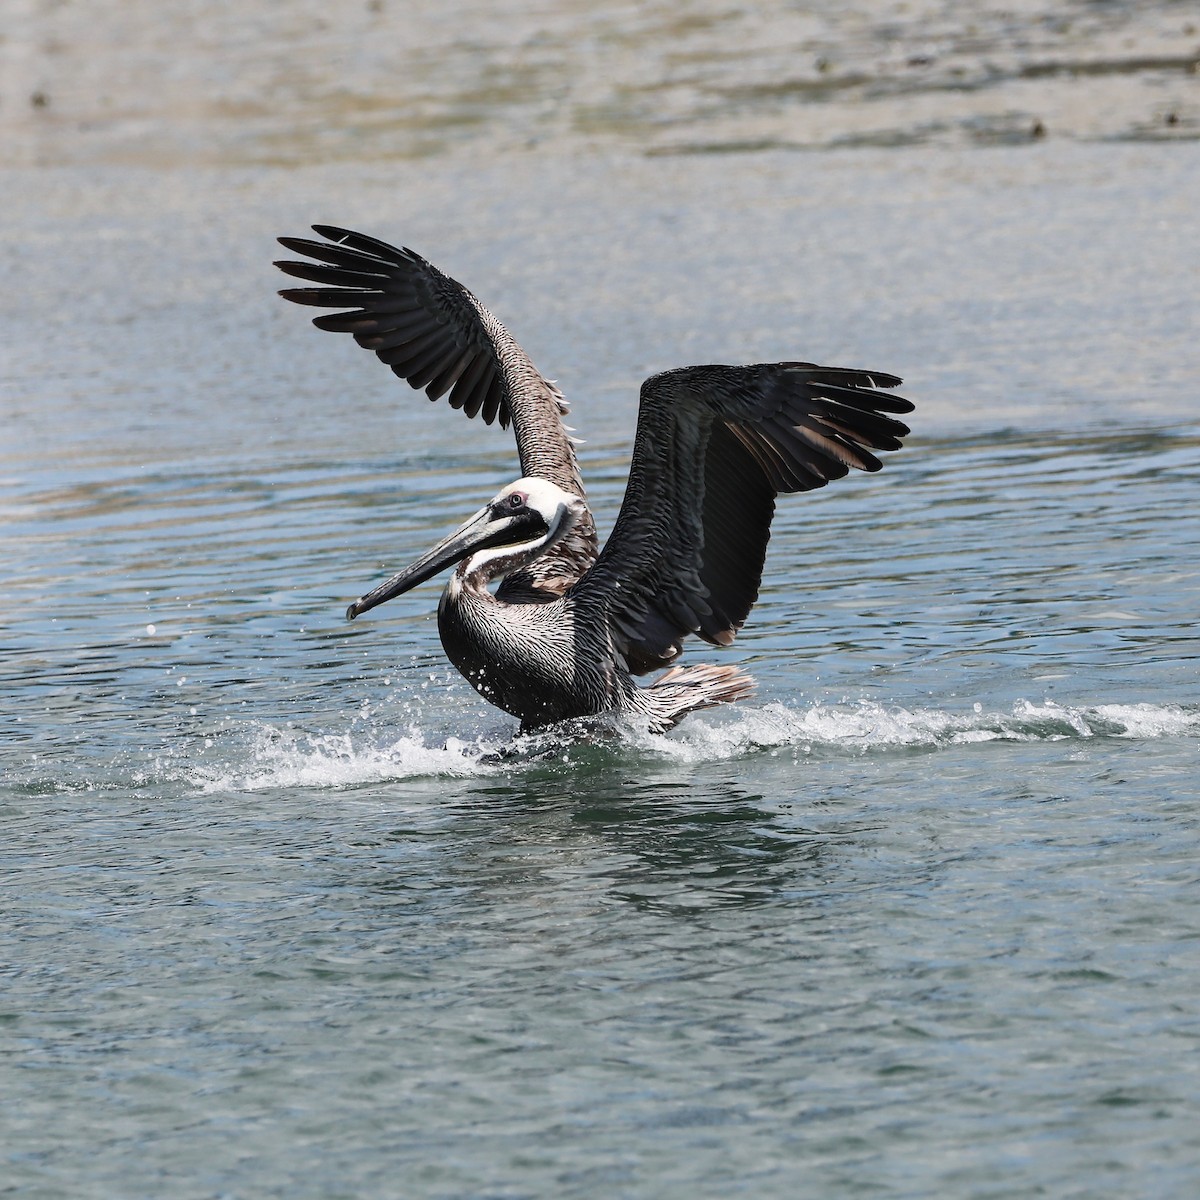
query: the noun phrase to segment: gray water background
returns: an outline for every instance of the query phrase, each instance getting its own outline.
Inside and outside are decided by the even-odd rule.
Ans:
[[[1200,1184],[1197,602],[1200,169],[1196,18],[1187,5],[808,6],[397,5],[25,5],[10,7],[0,49],[0,307],[0,814],[0,1194],[24,1197],[1194,1196]],[[589,744],[545,739],[497,763],[514,730],[447,667],[436,638],[433,583],[348,626],[344,603],[420,551],[516,473],[510,441],[412,393],[364,354],[275,299],[274,236],[334,221],[412,245],[476,290],[572,399],[591,498],[605,527],[619,505],[641,378],[678,363],[798,357],[896,371],[918,405],[911,442],[881,472],[780,504],[761,601],[731,653],[760,683],[754,701],[689,719],[673,736]]]

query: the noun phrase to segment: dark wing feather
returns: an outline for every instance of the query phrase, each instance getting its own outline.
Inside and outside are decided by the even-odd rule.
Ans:
[[[693,632],[712,644],[730,644],[757,598],[776,494],[817,488],[855,468],[875,472],[881,464],[873,452],[898,449],[909,427],[887,414],[911,412],[911,402],[876,389],[899,385],[897,376],[800,363],[743,366],[697,366],[657,374],[643,384],[630,478],[617,522],[596,564],[567,595],[570,601],[605,623],[632,671],[640,673],[661,667],[678,655],[683,639]]]
[[[321,286],[283,289],[281,296],[300,305],[350,310],[316,316],[313,323],[320,329],[351,333],[358,344],[373,351],[393,372],[435,400],[446,394],[451,406],[515,430],[522,475],[546,479],[583,499],[584,491],[572,443],[561,419],[568,409],[558,388],[542,376],[502,324],[466,289],[410,249],[397,247],[368,236],[332,226],[316,225],[314,229],[325,241],[281,236],[280,244],[315,261],[279,261],[275,265],[287,274]],[[593,563],[598,549],[594,527],[589,514],[571,534],[509,586],[529,585],[559,593]]]

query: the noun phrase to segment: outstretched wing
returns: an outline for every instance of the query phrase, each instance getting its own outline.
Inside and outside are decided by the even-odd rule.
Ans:
[[[897,387],[901,380],[888,374],[796,363],[741,366],[694,366],[657,374],[643,383],[630,478],[617,522],[595,565],[568,594],[568,599],[606,624],[631,670],[639,673],[662,667],[680,653],[682,640],[693,632],[712,644],[730,644],[757,598],[776,494],[815,489],[855,468],[874,472],[882,466],[872,450],[897,450],[909,427],[887,414],[911,412],[912,403],[876,389]]]
[[[557,386],[542,377],[518,343],[472,293],[411,250],[334,226],[316,225],[312,228],[326,241],[279,237],[282,246],[316,261],[280,261],[274,264],[287,274],[322,286],[282,289],[281,296],[300,305],[351,310],[317,316],[313,322],[320,329],[351,333],[359,345],[371,350],[400,377],[435,400],[447,393],[450,405],[489,424],[513,425],[523,476],[541,477],[582,498],[584,491],[572,443],[561,419],[568,409]],[[559,592],[592,564],[598,549],[590,514],[562,544],[530,566],[529,577],[536,586]]]

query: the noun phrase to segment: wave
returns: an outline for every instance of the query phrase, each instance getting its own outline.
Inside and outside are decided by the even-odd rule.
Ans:
[[[1038,703],[1020,699],[1009,712],[986,711],[980,702],[965,712],[895,706],[866,700],[851,704],[815,702],[802,709],[779,703],[738,710],[731,721],[694,719],[671,738],[655,739],[654,748],[663,753],[698,759],[706,757],[725,758],[759,749],[793,748],[807,752],[822,750],[865,752],[912,748],[916,749],[1000,741],[1028,742],[1096,738],[1145,739],[1200,735],[1200,708],[1139,703],[1073,707],[1048,700]]]
[[[1200,709],[1176,705],[1106,704],[1084,707],[1020,700],[1008,712],[986,711],[979,702],[966,711],[901,707],[870,701],[837,704],[818,701],[799,708],[776,702],[759,707],[746,706],[693,717],[665,738],[627,724],[583,727],[558,728],[510,740],[502,730],[470,739],[431,737],[414,724],[400,736],[372,732],[307,734],[256,723],[238,748],[226,746],[223,754],[233,751],[237,761],[189,763],[185,772],[201,791],[252,791],[282,788],[353,788],[414,778],[467,777],[520,770],[525,763],[627,761],[630,756],[702,763],[788,749],[797,754],[861,754],[995,742],[1042,742],[1099,738],[1151,739],[1200,736]]]

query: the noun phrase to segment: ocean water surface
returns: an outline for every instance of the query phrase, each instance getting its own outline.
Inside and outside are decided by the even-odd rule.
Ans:
[[[253,4],[171,58],[179,80],[233,78],[233,100],[157,109],[137,82],[170,41],[149,14],[89,125],[57,64],[79,54],[67,5],[7,44],[44,100],[18,120],[0,220],[5,337],[0,350],[0,817],[0,1193],[18,1197],[1192,1197],[1200,1186],[1200,636],[1200,327],[1197,322],[1200,172],[1186,14],[1173,4],[984,12],[971,33],[935,4],[789,13],[768,62],[769,29],[714,8],[679,26],[653,7],[617,22],[564,3],[461,37],[430,9],[417,23],[446,70],[388,76],[354,23],[399,19],[370,4],[340,31],[282,23],[273,55],[236,69]],[[880,472],[780,501],[760,601],[731,651],[693,647],[687,660],[741,662],[759,683],[753,700],[688,718],[673,734],[549,732],[524,740],[448,666],[437,639],[433,582],[348,625],[344,605],[428,546],[518,473],[510,438],[431,403],[275,296],[274,240],[330,220],[411,245],[473,288],[566,391],[602,535],[621,501],[641,379],[678,363],[802,358],[903,374],[914,435]],[[357,44],[365,82],[339,92],[320,39]],[[461,72],[482,62],[495,68],[473,92]]]

